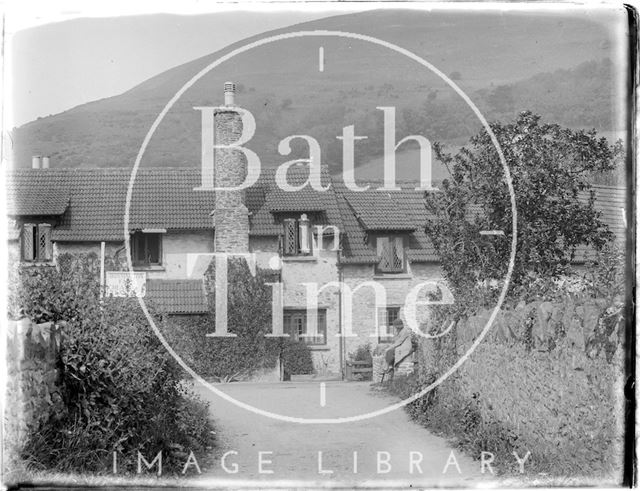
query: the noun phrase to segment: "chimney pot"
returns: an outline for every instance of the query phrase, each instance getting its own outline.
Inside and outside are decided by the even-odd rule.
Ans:
[[[224,87],[224,92],[225,106],[235,106],[235,97],[236,87],[235,83],[231,82],[225,82]]]
[[[32,156],[32,168],[35,169],[40,169],[41,167],[41,156],[37,155],[33,155],[35,156]]]
[[[46,156],[42,158],[42,164],[41,168],[44,169],[48,169],[50,166],[50,157],[48,156]]]

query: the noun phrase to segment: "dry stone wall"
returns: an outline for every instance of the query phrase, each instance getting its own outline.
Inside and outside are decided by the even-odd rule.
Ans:
[[[56,413],[55,409],[58,405],[62,411],[62,403],[57,384],[59,378],[58,359],[61,337],[61,327],[52,323],[36,324],[27,319],[7,322],[7,351],[6,358],[7,380],[5,396],[4,429],[5,472],[11,472],[19,461],[19,455],[30,433],[37,431],[49,416]]]

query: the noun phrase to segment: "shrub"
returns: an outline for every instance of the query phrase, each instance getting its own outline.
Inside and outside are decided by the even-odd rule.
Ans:
[[[355,352],[349,354],[350,359],[353,361],[359,361],[372,362],[371,346],[368,342],[367,344],[358,346]]]
[[[287,338],[268,338],[264,335],[271,332],[271,289],[266,283],[273,281],[273,273],[257,268],[254,277],[244,259],[231,259],[228,264],[228,331],[237,335],[232,338],[218,338],[205,336],[215,331],[215,264],[211,265],[205,276],[210,302],[210,313],[201,316],[171,317],[165,319],[162,329],[169,343],[191,368],[204,377],[227,382],[249,378],[258,371],[273,369],[281,359],[286,374],[313,374],[313,365],[310,350],[304,343],[295,342]]]
[[[179,368],[154,335],[136,299],[116,298],[100,300],[95,255],[77,256],[61,255],[57,267],[30,268],[12,298],[19,303],[14,308],[39,320],[66,321],[60,351],[60,373],[59,390],[65,410],[53,414],[30,438],[24,450],[24,458],[36,467],[61,471],[100,471],[110,469],[112,452],[135,455],[138,450],[148,456],[163,451],[163,467],[169,471],[180,470],[190,450],[201,456],[213,442],[206,406],[188,393],[182,386]]]
[[[366,343],[368,344],[358,346],[355,352],[349,353],[349,359],[353,362],[365,362],[368,364],[372,364],[373,360],[371,352],[371,347],[370,343]],[[354,380],[371,380],[372,376],[372,373],[354,373],[350,376]],[[354,368],[360,368],[359,366]]]
[[[314,367],[310,349],[305,343],[284,338],[281,342],[279,347],[283,368],[285,375],[285,380],[287,375],[301,375],[314,373]]]

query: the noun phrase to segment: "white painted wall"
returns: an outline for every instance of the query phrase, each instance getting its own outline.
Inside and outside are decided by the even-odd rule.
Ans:
[[[214,242],[213,231],[209,230],[204,231],[174,232],[170,232],[163,234],[162,247],[162,265],[165,271],[148,271],[148,278],[155,279],[186,279],[190,278],[188,274],[187,265],[187,254],[195,254],[199,253],[208,254],[212,253],[214,249]],[[194,277],[191,279],[196,279],[200,277]]]

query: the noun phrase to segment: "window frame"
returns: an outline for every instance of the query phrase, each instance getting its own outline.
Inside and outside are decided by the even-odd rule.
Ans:
[[[21,262],[30,263],[47,263],[53,261],[53,242],[51,236],[51,229],[52,227],[50,223],[23,223],[21,228],[20,241],[20,258]],[[30,243],[30,251],[29,257],[25,254],[27,249],[26,238],[27,233],[31,234]],[[44,240],[44,244],[41,242]]]
[[[383,260],[383,256],[380,256],[378,261],[375,265],[375,274],[382,275],[387,275],[406,274],[408,271],[408,260],[407,256],[408,242],[408,235],[400,233],[391,233],[387,234],[376,234],[373,238],[373,244],[377,255],[381,246],[379,246],[379,241],[386,239],[388,244],[396,246],[399,239],[402,250],[402,258],[401,256],[402,263],[401,267],[397,269],[387,268],[381,268],[381,264]],[[392,253],[390,249],[389,254]]]
[[[302,213],[298,216],[285,216],[282,220],[283,233],[282,252],[282,257],[309,257],[314,256],[315,248],[312,233],[313,228],[312,223],[311,213]],[[306,227],[307,245],[308,250],[304,251],[301,242],[301,232],[302,228],[301,223],[305,219],[307,223]]]
[[[378,330],[377,328],[378,344],[388,344],[392,343],[395,336],[392,330],[393,322],[400,317],[401,306],[387,306],[378,308],[377,314]],[[382,336],[380,323],[381,321],[381,315],[384,313],[385,318],[386,336]]]
[[[307,327],[307,311],[304,309],[290,308],[285,308],[283,312],[283,332],[289,335],[290,339],[297,341],[301,341],[310,347],[323,346],[327,345],[327,308],[317,308],[317,318],[318,322],[317,326],[318,334],[315,338],[309,336],[305,336]],[[302,332],[296,333],[292,332],[294,326],[290,324],[293,320],[294,316],[300,316],[301,325],[297,327],[302,328]]]
[[[163,254],[162,233],[137,231],[131,234],[130,238],[132,258],[132,265],[136,268],[143,268],[161,266],[163,265]],[[148,240],[153,237],[157,237],[158,245],[157,258],[158,256],[158,262],[152,262],[140,261],[138,258],[138,254],[140,245],[138,241],[142,238],[144,239],[144,248],[148,248]]]

